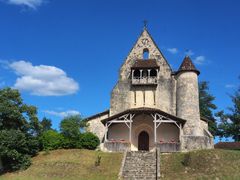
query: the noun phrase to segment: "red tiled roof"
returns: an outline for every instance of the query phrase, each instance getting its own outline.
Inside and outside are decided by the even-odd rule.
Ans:
[[[184,71],[193,71],[197,73],[199,76],[200,73],[196,68],[193,63],[189,56],[186,56],[183,61],[177,73]]]
[[[159,68],[159,65],[158,65],[156,60],[154,59],[149,59],[145,60],[140,59],[136,60],[132,67],[133,69],[142,68]]]
[[[240,142],[220,142],[216,144],[215,143],[214,148],[223,149],[227,149],[236,150],[234,149],[238,150],[236,149],[240,150]]]

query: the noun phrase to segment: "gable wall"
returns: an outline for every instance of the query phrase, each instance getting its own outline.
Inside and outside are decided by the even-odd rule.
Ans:
[[[171,114],[176,115],[176,83],[175,79],[171,75],[172,71],[170,67],[165,59],[155,44],[150,36],[147,31],[143,31],[142,35],[140,37],[126,59],[120,70],[119,80],[116,85],[113,89],[111,95],[111,100],[110,115],[113,115],[128,109],[130,108],[145,107],[158,108],[162,110]],[[131,85],[131,67],[137,59],[143,59],[143,52],[146,47],[149,51],[149,59],[156,59],[158,64],[160,68],[158,76],[158,83],[157,87],[141,86],[136,87]]]

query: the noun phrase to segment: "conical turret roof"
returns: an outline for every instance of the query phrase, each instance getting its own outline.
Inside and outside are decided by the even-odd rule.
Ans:
[[[200,71],[196,69],[196,68],[189,56],[186,56],[183,61],[182,64],[181,64],[179,69],[177,73],[185,71],[191,71],[196,72],[199,76],[200,72]]]

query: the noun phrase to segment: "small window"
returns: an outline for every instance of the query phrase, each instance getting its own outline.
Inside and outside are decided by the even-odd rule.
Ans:
[[[145,60],[149,59],[149,50],[148,49],[144,49],[143,52],[143,59]]]

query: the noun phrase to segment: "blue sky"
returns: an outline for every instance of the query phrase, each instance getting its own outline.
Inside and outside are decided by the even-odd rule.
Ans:
[[[105,0],[101,1],[93,0],[84,1],[50,0],[0,0],[0,87],[10,86],[20,89],[26,103],[37,106],[40,119],[44,116],[53,119],[53,127],[57,129],[62,116],[79,113],[84,117],[109,109],[110,99],[110,93],[118,78],[118,71],[143,28],[143,20],[148,19],[148,29],[161,50],[174,70],[177,70],[184,57],[186,50],[190,50],[192,59],[201,73],[198,79],[210,81],[210,91],[216,98],[215,102],[220,110],[232,105],[229,96],[239,84],[240,48],[240,10],[240,1],[232,0],[203,0],[199,1],[185,0],[150,0],[146,1],[136,0],[123,0],[119,1]]]

